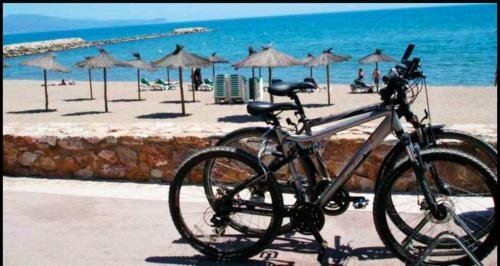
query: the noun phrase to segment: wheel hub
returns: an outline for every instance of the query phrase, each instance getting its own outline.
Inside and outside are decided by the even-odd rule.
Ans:
[[[322,210],[312,203],[299,203],[292,208],[290,212],[290,218],[291,222],[294,226],[297,231],[305,235],[310,235],[313,231],[313,227],[320,231],[324,225],[325,220],[324,215]]]

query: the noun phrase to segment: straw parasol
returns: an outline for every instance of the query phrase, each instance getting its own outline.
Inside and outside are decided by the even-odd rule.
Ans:
[[[100,55],[96,56],[86,57],[86,59],[78,63],[77,62],[77,66],[89,69],[98,68],[103,68],[104,86],[105,112],[108,112],[107,97],[107,69],[113,67],[117,66],[122,67],[129,67],[128,63],[121,61],[116,59],[110,55],[102,48],[98,48]]]
[[[308,53],[308,54],[302,61],[304,65],[305,65],[309,63],[313,60],[314,60],[315,57],[310,53]],[[309,66],[310,70],[310,78],[313,78],[313,67],[311,66]]]
[[[140,70],[143,69],[152,72],[154,71],[154,67],[149,63],[148,63],[141,59],[140,53],[137,52],[132,54],[137,59],[126,61],[129,66],[129,67],[133,67],[137,69],[137,76],[138,100],[141,100],[140,89]]]
[[[91,100],[95,99],[93,97],[92,83],[92,79],[91,68],[88,68],[89,81],[90,93],[90,100]],[[88,60],[93,57],[89,56],[86,56],[84,61],[82,61],[78,62],[74,65],[81,68],[86,68],[85,64],[85,60]]]
[[[229,63],[229,61],[223,58],[216,56],[216,52],[215,52],[207,59],[212,63],[213,77],[214,82],[215,80],[215,64],[220,63]]]
[[[395,60],[389,56],[384,54],[383,53],[381,49],[377,48],[374,53],[368,55],[360,59],[359,62],[361,64],[368,64],[375,63],[376,65],[375,70],[378,71],[378,62],[396,62],[396,60]],[[378,93],[378,83],[376,83],[376,89]]]
[[[71,71],[54,60],[55,56],[53,53],[49,53],[47,56],[43,57],[39,57],[34,59],[21,62],[21,65],[35,67],[43,69],[44,78],[45,98],[45,110],[49,111],[48,106],[48,100],[47,77],[47,71],[60,72],[64,73],[68,73]]]
[[[298,65],[302,65],[301,61],[293,57],[283,53],[276,50],[270,46],[264,46],[261,51],[257,52],[238,62],[232,65],[237,68],[246,67],[268,67],[269,73],[269,86],[271,85],[272,75],[272,67],[282,67]],[[270,95],[271,102],[273,102],[273,97],[274,96]]]
[[[162,67],[175,67],[179,69],[179,79],[181,96],[182,106],[182,114],[185,115],[185,108],[183,88],[182,71],[182,67],[190,67],[188,68],[207,66],[211,64],[209,60],[198,55],[186,52],[183,50],[184,46],[177,44],[175,50],[171,53],[156,61],[153,61],[152,64],[155,68]],[[193,103],[195,100],[195,91],[193,86]]]
[[[328,103],[328,105],[331,105],[330,94],[330,76],[329,65],[333,63],[335,63],[347,61],[351,59],[353,57],[349,56],[346,56],[336,55],[331,52],[332,48],[323,51],[322,54],[317,57],[308,63],[304,64],[307,66],[314,67],[322,66],[326,66],[327,78]]]

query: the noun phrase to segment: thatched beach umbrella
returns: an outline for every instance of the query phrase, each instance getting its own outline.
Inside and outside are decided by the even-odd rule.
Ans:
[[[314,60],[315,57],[310,53],[308,53],[308,54],[302,61],[304,65],[305,65],[309,63],[313,60]],[[309,66],[310,70],[310,78],[313,78],[313,67],[311,66]]]
[[[383,53],[381,49],[377,48],[374,53],[368,55],[360,59],[359,62],[361,64],[368,64],[375,63],[376,65],[375,70],[378,71],[378,62],[396,62],[396,60],[395,60],[389,56],[384,54]],[[378,83],[376,83],[376,89],[378,93]]]
[[[282,67],[298,65],[302,65],[301,61],[293,57],[283,53],[276,50],[270,46],[264,46],[262,50],[232,65],[237,68],[246,67],[268,67],[269,71],[269,86],[271,85],[272,77],[272,67]],[[270,95],[271,102],[273,102],[273,97],[274,96]]]
[[[143,69],[152,72],[154,71],[154,67],[149,63],[148,63],[141,59],[140,53],[133,53],[133,56],[137,59],[127,61],[127,62],[129,66],[137,69],[137,76],[138,100],[141,100],[140,91],[140,70]]]
[[[104,86],[105,112],[108,112],[107,97],[107,69],[113,67],[117,66],[122,67],[127,67],[128,65],[127,63],[116,59],[110,55],[102,48],[98,48],[100,55],[96,56],[87,57],[84,61],[77,63],[77,66],[89,69],[98,68],[103,68]]]
[[[47,71],[60,72],[64,73],[68,73],[71,71],[54,60],[55,56],[53,53],[51,53],[44,57],[39,57],[34,59],[21,62],[21,65],[35,67],[43,69],[44,78],[45,98],[45,110],[48,110],[48,100],[47,77]]]
[[[327,78],[328,103],[328,105],[331,105],[330,94],[330,76],[329,65],[333,63],[336,63],[350,60],[353,57],[349,56],[346,56],[336,55],[331,52],[332,48],[323,51],[323,53],[314,59],[310,62],[305,64],[306,66],[315,67],[322,66],[326,66]]]
[[[213,81],[215,81],[215,64],[220,63],[229,63],[229,61],[223,58],[216,56],[216,55],[215,51],[208,59],[212,64],[213,76]]]
[[[92,81],[92,74],[91,72],[92,68],[88,68],[89,83],[90,91],[90,100],[91,100],[95,99],[93,98]],[[87,56],[84,61],[82,61],[78,62],[74,65],[80,68],[86,68],[85,62],[91,58],[92,58],[91,56]]]
[[[197,55],[183,51],[184,46],[176,45],[176,49],[171,53],[156,61],[152,62],[153,67],[157,68],[160,67],[175,67],[179,69],[179,79],[181,96],[182,106],[182,114],[185,114],[185,109],[183,87],[182,72],[182,68],[186,67],[190,68],[207,66],[210,65],[210,61],[207,59]],[[195,91],[193,86],[193,103],[195,100]]]

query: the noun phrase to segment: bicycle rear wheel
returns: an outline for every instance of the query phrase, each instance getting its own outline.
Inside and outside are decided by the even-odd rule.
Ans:
[[[275,180],[271,177],[264,180],[256,180],[262,193],[259,197],[253,197],[254,184],[244,185],[246,181],[264,175],[255,157],[243,151],[228,147],[213,147],[201,151],[187,159],[178,169],[170,188],[169,195],[170,212],[175,225],[180,234],[196,249],[212,259],[224,261],[234,261],[247,259],[261,252],[274,238],[283,218],[283,204],[280,192]],[[243,230],[238,230],[240,226],[249,226],[260,229],[261,234],[248,234]],[[210,195],[206,193],[205,178],[213,179],[210,183],[214,192]],[[209,174],[204,171],[207,162],[214,163]],[[232,191],[240,185],[242,190],[233,195]]]

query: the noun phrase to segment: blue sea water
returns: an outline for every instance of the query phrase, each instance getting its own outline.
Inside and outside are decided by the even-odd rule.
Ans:
[[[127,60],[132,59],[131,53],[138,51],[145,60],[155,60],[174,50],[176,44],[183,44],[187,51],[207,56],[214,52],[233,63],[247,56],[247,48],[250,44],[256,48],[271,43],[276,49],[301,59],[309,53],[319,55],[324,49],[333,48],[333,53],[352,56],[354,60],[336,64],[331,66],[331,83],[350,83],[356,77],[358,68],[363,67],[366,76],[371,76],[374,65],[359,65],[358,59],[380,48],[387,54],[397,59],[401,57],[408,43],[417,44],[413,55],[420,57],[429,85],[492,85],[497,67],[497,4],[480,5],[337,13],[191,22],[51,32],[3,35],[3,45],[8,44],[62,38],[78,37],[88,40],[96,40],[156,33],[168,32],[176,28],[198,26],[212,28],[213,32],[191,34],[162,38],[112,44],[103,47],[116,58]],[[98,55],[95,47],[86,48],[56,52],[57,60],[72,70],[70,74],[49,73],[49,79],[61,79],[88,80],[87,71],[73,67],[76,62],[82,60],[85,56]],[[42,74],[39,69],[20,66],[21,61],[40,55],[3,59],[13,67],[3,69],[3,79],[42,79]],[[301,66],[273,69],[273,78],[294,81],[300,80],[309,75],[309,69]],[[116,68],[108,71],[108,80],[136,80],[136,73],[134,69]],[[249,77],[252,73],[247,69],[234,70],[229,64],[217,64],[216,69],[217,73],[240,73]],[[318,82],[323,83],[326,77],[325,68],[321,67],[314,70],[314,76]],[[150,79],[166,77],[166,70],[160,69],[154,73],[144,72],[144,76]],[[381,63],[380,67],[383,74],[393,65],[389,63]],[[207,68],[202,70],[203,78],[211,78],[211,68]],[[95,70],[93,76],[94,80],[102,80],[101,70]],[[171,77],[179,78],[177,71],[171,71]],[[262,69],[262,77],[267,78],[267,69]],[[186,80],[189,76],[189,71],[184,71]],[[165,11],[168,18],[168,7]]]

